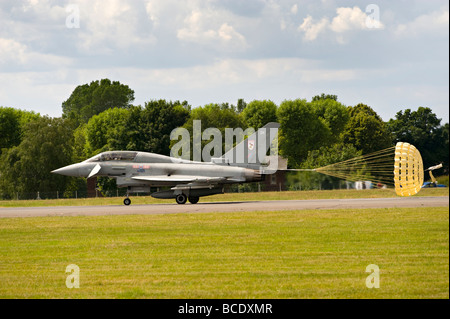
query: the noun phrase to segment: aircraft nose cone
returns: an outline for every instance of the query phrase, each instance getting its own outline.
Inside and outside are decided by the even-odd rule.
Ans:
[[[79,168],[78,164],[74,164],[67,166],[51,171],[51,173],[52,173],[69,176],[73,176],[77,177],[80,176],[79,172]]]

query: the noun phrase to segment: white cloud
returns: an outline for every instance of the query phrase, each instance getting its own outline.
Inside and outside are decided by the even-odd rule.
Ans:
[[[79,48],[84,52],[89,53],[102,53],[109,54],[114,52],[117,48],[124,49],[139,45],[151,45],[156,43],[156,39],[152,33],[141,29],[140,21],[139,17],[141,8],[137,5],[118,0],[109,0],[107,5],[102,0],[80,0],[80,21],[79,38],[81,41]]]
[[[338,69],[330,69],[323,66],[319,61],[299,58],[275,58],[271,59],[223,59],[210,64],[179,68],[169,68],[153,69],[121,68],[120,71],[98,70],[93,71],[85,69],[77,71],[79,81],[95,78],[95,73],[105,74],[114,78],[117,73],[124,77],[125,84],[131,81],[147,87],[166,87],[174,91],[179,90],[189,90],[193,89],[206,91],[211,89],[219,90],[223,87],[235,85],[237,86],[252,83],[258,83],[268,81],[276,81],[283,83],[308,84],[327,81],[335,82],[349,81],[368,74],[368,70]]]
[[[7,38],[12,38],[16,41],[37,47],[42,51],[65,51],[71,55],[81,54],[94,55],[112,54],[117,50],[128,49],[134,46],[141,46],[152,45],[156,43],[156,39],[151,30],[151,22],[145,19],[145,4],[141,1],[131,1],[110,0],[106,2],[101,0],[54,1],[50,0],[33,0],[21,1],[14,1],[8,6],[0,6],[0,18],[2,25],[0,29],[0,37]],[[71,28],[66,24],[68,19],[76,14],[79,22],[79,28]]]
[[[52,1],[46,0],[29,0],[27,1],[20,1],[12,8],[12,12],[18,17],[25,18],[29,19],[33,21],[39,21],[39,23],[46,24],[52,23],[59,20],[66,15],[64,5],[54,4],[53,5]]]
[[[177,25],[180,21],[179,15],[182,14],[184,15],[186,10],[192,5],[192,0],[186,0],[181,2],[178,0],[146,0],[144,4],[145,6],[145,11],[149,20],[153,23],[153,27],[168,26],[173,26]]]
[[[140,68],[98,68],[94,69],[80,68],[75,69],[63,68],[55,72],[31,72],[4,74],[0,77],[0,99],[3,105],[26,108],[41,104],[40,112],[48,113],[52,116],[61,116],[61,104],[70,94],[77,85],[88,83],[93,80],[107,77],[113,80],[117,80],[128,85],[135,90],[136,104],[141,104],[153,98],[158,98],[187,100],[195,106],[202,105],[213,102],[229,102],[235,103],[234,96],[256,99],[263,98],[281,99],[286,91],[296,92],[298,98],[303,96],[298,92],[299,85],[309,86],[315,83],[320,83],[349,81],[358,76],[357,72],[348,69],[336,70],[324,68],[319,61],[297,58],[276,58],[272,59],[223,59],[211,64],[179,68],[144,69]],[[25,96],[20,96],[20,92],[28,92],[26,97],[34,101],[35,105],[26,105]],[[223,90],[228,87],[231,91]],[[149,87],[153,92],[149,94]],[[268,85],[271,89],[267,90]]]
[[[9,72],[0,74],[0,105],[33,111],[37,112],[43,115],[47,114],[51,116],[61,116],[62,111],[61,107],[61,103],[68,98],[75,87],[72,83],[67,83],[68,79],[73,79],[74,72],[56,70],[38,72],[34,71],[16,72],[17,73]]]
[[[323,18],[318,22],[314,22],[313,18],[309,15],[303,20],[303,23],[299,26],[298,30],[304,33],[304,40],[309,41],[313,41],[317,38],[319,34],[323,32],[327,29],[329,28],[329,21],[327,18]]]
[[[343,103],[365,102],[376,108],[394,112],[392,101],[397,101],[395,107],[413,107],[420,103],[435,108],[438,115],[448,117],[448,41],[449,9],[438,0],[432,1],[412,0],[408,5],[394,2],[379,7],[382,32],[371,32],[366,20],[378,16],[358,1],[345,2],[333,0],[312,1],[282,0],[223,1],[219,0],[75,0],[0,0],[0,101],[2,105],[27,108],[57,116],[61,114],[61,104],[76,86],[106,77],[126,84],[135,90],[136,103],[158,98],[187,100],[195,106],[213,102],[236,102],[236,98],[255,99],[266,98],[280,101],[291,98],[307,98],[323,92],[337,94]],[[78,5],[80,14],[80,28],[68,29],[65,24],[68,13],[66,9],[69,4]],[[404,85],[404,90],[379,94],[388,88]],[[414,96],[411,92],[426,92],[430,88],[438,88],[426,96]]]
[[[223,22],[223,19],[217,11],[212,11],[208,9],[203,9],[197,8],[191,12],[189,16],[184,21],[184,27],[177,30],[177,38],[183,41],[212,46],[220,45],[222,48],[230,50],[242,50],[248,47],[245,37],[241,34],[231,25],[227,22]]]
[[[449,9],[443,9],[426,14],[421,15],[416,18],[411,22],[398,25],[395,31],[396,35],[401,36],[415,36],[427,34],[430,35],[448,35],[449,25]]]
[[[21,70],[27,70],[47,68],[54,68],[68,66],[71,64],[71,59],[50,54],[45,54],[32,51],[25,45],[13,39],[1,38],[0,36],[0,66],[2,71],[11,70],[18,68]]]
[[[343,7],[337,9],[337,16],[333,18],[333,19],[330,25],[330,28],[333,32],[340,33],[352,30],[362,30],[366,28],[366,22],[367,16],[360,8],[356,6],[352,8],[348,8]]]
[[[0,38],[0,57],[1,55],[0,65],[7,65],[11,63],[16,63],[22,66],[27,60],[25,52],[26,50],[26,46],[12,39]]]
[[[290,12],[295,15],[296,13],[297,15],[298,10],[298,6],[299,5],[295,4],[291,7]]]
[[[223,24],[222,24],[218,31],[218,34],[221,39],[227,41],[237,41],[237,42],[245,45],[245,38],[239,33],[231,26],[226,23],[225,23]]]
[[[154,24],[155,26],[159,25],[160,21],[161,8],[161,4],[165,2],[151,0],[149,1],[148,1],[145,8],[146,8],[146,12],[149,18]]]
[[[370,17],[358,7],[356,6],[352,8],[348,7],[341,7],[336,9],[336,16],[331,21],[326,17],[321,18],[317,23],[309,14],[304,20],[302,24],[298,27],[298,31],[303,32],[305,41],[313,41],[317,39],[320,34],[330,31],[335,34],[338,43],[345,43],[344,35],[342,34],[353,31],[367,30],[372,28],[366,23]],[[384,25],[378,21],[377,29],[384,28]]]
[[[178,38],[184,41],[196,42],[200,43],[202,42],[209,41],[216,36],[217,32],[211,29],[208,29],[204,27],[205,14],[198,10],[194,10],[185,20],[185,27],[177,30],[177,36]]]

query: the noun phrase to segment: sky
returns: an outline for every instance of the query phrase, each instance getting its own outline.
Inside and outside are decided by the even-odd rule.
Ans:
[[[61,105],[77,86],[105,78],[125,84],[135,91],[135,106],[156,99],[188,101],[192,107],[225,102],[235,105],[240,97],[247,101],[268,99],[279,105],[282,101],[300,98],[310,100],[313,96],[323,93],[337,95],[340,102],[347,106],[362,103],[370,105],[386,122],[401,110],[428,106],[446,124],[449,119],[449,2],[442,0],[369,1],[309,0],[163,0],[71,0],[67,1],[35,0],[1,0],[0,5],[0,105],[34,111],[58,118],[62,113]]]

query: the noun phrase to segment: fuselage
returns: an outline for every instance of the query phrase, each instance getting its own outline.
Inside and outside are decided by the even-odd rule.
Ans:
[[[52,171],[54,173],[70,176],[81,177],[89,177],[93,170],[98,169],[94,176],[106,176],[116,178],[118,187],[138,186],[142,186],[146,185],[155,187],[177,185],[190,177],[196,177],[200,180],[220,181],[220,184],[226,184],[240,182],[252,182],[261,180],[261,174],[256,170],[223,164],[219,164],[208,162],[196,162],[152,153],[142,152],[118,151],[100,153],[99,154],[80,163],[74,164]],[[151,176],[156,177],[152,180]],[[176,176],[180,176],[179,180]]]

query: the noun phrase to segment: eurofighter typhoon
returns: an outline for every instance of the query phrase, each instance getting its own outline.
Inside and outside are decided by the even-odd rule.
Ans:
[[[237,183],[258,182],[264,180],[266,174],[273,174],[280,168],[278,161],[278,155],[267,155],[272,143],[277,136],[279,124],[271,122],[255,132],[221,157],[211,158],[211,162],[192,161],[153,153],[134,151],[110,151],[101,153],[82,162],[57,169],[51,172],[63,175],[81,177],[105,176],[115,178],[118,187],[127,187],[127,196],[124,200],[124,205],[130,205],[131,201],[128,197],[128,193],[150,193],[152,197],[167,199],[174,198],[178,204],[185,204],[188,199],[191,204],[196,204],[200,197],[224,193],[224,185]],[[167,188],[167,189],[151,193],[152,188]]]

